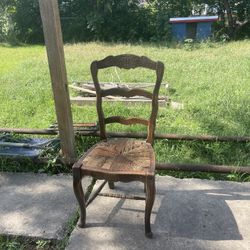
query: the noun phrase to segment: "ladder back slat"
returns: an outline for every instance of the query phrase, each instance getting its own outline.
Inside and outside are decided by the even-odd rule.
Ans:
[[[143,96],[147,98],[152,99],[153,98],[153,94],[145,90],[137,88],[132,89],[126,88],[110,88],[112,89],[102,90],[101,92],[101,96],[103,97],[111,95],[116,96],[121,96],[129,98],[129,97],[138,96]]]
[[[113,116],[105,118],[105,124],[115,123],[119,123],[125,125],[140,124],[148,126],[149,121],[145,119],[139,118],[127,118],[120,116]]]

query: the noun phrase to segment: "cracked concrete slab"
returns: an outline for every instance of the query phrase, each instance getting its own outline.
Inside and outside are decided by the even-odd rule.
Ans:
[[[43,238],[44,239],[61,239],[64,235],[65,226],[69,220],[77,211],[77,203],[73,193],[72,180],[72,176],[68,175],[57,175],[49,176],[45,174],[21,173],[0,173],[0,235],[12,235]],[[85,188],[90,184],[90,179],[86,178],[85,179],[83,184]]]
[[[151,220],[154,239],[147,239],[144,235],[144,214],[145,202],[136,200],[128,200],[99,196],[91,203],[87,209],[87,227],[83,229],[76,227],[71,236],[67,250],[94,249],[158,249],[183,250],[181,249],[204,250],[250,250],[250,183],[241,183],[221,181],[214,181],[194,179],[178,179],[167,176],[162,177],[157,176],[156,181],[157,193]],[[107,184],[101,193],[114,193],[144,195],[142,183],[135,182],[131,183],[116,183],[116,190],[109,190]],[[100,185],[100,180],[95,185]]]

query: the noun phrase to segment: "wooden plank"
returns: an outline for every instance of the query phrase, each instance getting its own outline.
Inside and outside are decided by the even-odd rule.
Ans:
[[[95,90],[91,90],[83,87],[78,87],[73,85],[69,85],[70,88],[86,93],[91,94],[95,96],[96,96],[96,92]],[[106,98],[111,99],[120,99],[120,98],[113,96],[108,96],[110,95],[106,96]]]
[[[120,99],[122,98],[116,99],[109,99],[103,98],[104,103],[105,102],[116,103],[124,103],[125,105],[130,104],[139,104],[143,105],[145,104],[150,105],[152,104],[152,100],[144,98],[132,98],[126,99],[128,98]],[[96,97],[82,97],[78,96],[76,97],[71,97],[70,99],[72,104],[75,104],[80,106],[89,105],[95,105],[96,103]],[[165,107],[167,103],[167,101],[165,100],[158,100],[159,107],[160,106]]]
[[[74,123],[73,126],[75,128],[92,128],[97,127],[97,123],[93,122],[89,122],[85,123]],[[51,128],[58,128],[58,124],[56,123],[52,124],[48,127]]]
[[[117,85],[106,83],[108,84],[102,83],[100,84],[102,91],[102,97],[106,97],[110,99],[116,99],[120,97],[115,96],[111,96],[111,93],[113,95],[117,95],[124,96],[128,98],[132,96],[144,96],[144,97],[152,99],[152,93],[145,90],[141,87],[136,85],[131,85],[121,84]],[[75,85],[69,85],[70,88],[83,92],[87,93],[92,94],[96,97],[96,91],[94,85],[91,85],[91,83],[89,84]],[[158,96],[158,100],[166,100],[170,101],[170,98],[166,96]],[[122,92],[126,92],[125,95],[122,95],[121,91]],[[150,85],[151,87],[155,85]],[[110,94],[110,95],[108,95],[106,94]]]
[[[102,89],[106,89],[115,87],[119,86],[120,87],[125,87],[130,88],[128,87],[137,88],[150,88],[155,86],[155,84],[156,83],[135,82],[129,82],[131,83],[126,82],[120,83],[122,82],[101,82],[100,85]],[[87,87],[88,87],[95,90],[94,83],[90,81],[75,81],[72,83],[78,86]],[[165,83],[161,85],[167,85],[169,84]]]
[[[68,88],[67,82],[67,78],[64,54],[60,20],[58,4],[57,0],[39,0],[40,12],[42,19],[43,28],[48,59],[51,79],[53,92],[54,96],[56,113],[59,130],[60,139],[61,143],[62,155],[64,160],[66,164],[70,164],[75,161],[74,140],[74,134],[72,118]]]
[[[73,86],[75,85],[69,85],[69,87],[75,90],[76,90],[86,93],[96,96],[96,91],[95,90],[91,90],[83,87]]]

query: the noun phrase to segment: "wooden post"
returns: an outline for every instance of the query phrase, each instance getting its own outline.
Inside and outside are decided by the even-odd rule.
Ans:
[[[42,19],[43,28],[48,59],[53,92],[59,132],[61,143],[62,155],[65,163],[69,164],[73,163],[75,159],[74,142],[74,134],[72,118],[68,88],[67,81],[67,77],[64,54],[61,27],[58,4],[57,0],[39,0],[40,12]]]

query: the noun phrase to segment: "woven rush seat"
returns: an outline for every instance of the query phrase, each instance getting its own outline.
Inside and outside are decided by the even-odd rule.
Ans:
[[[150,143],[143,141],[128,139],[112,139],[105,142],[101,142],[92,147],[78,162],[78,164],[81,164],[81,170],[87,174],[95,172],[103,172],[111,174],[129,174],[150,175],[154,175],[155,167],[155,158],[153,149]]]

